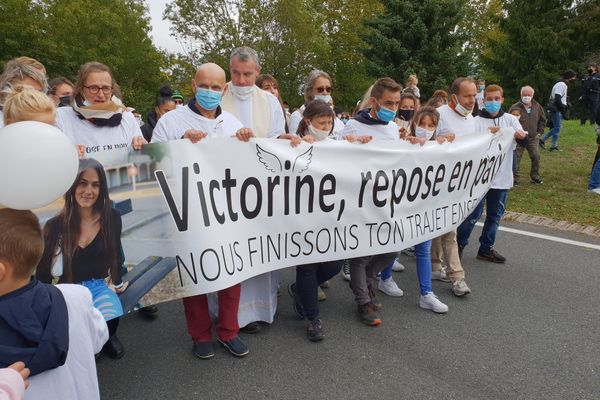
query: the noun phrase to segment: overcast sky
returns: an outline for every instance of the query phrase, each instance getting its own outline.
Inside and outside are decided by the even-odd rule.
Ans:
[[[162,21],[162,15],[168,0],[146,0],[149,6],[151,19],[152,31],[151,35],[154,43],[157,47],[163,48],[172,53],[182,52],[181,46],[177,43],[176,39],[171,36],[170,35],[169,29],[171,25],[168,21]]]

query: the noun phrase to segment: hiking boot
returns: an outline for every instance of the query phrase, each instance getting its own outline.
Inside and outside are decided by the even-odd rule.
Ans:
[[[298,318],[303,319],[305,318],[304,310],[299,297],[296,290],[296,284],[291,282],[288,286],[288,292],[294,301],[293,303],[293,307],[294,311],[298,317]]]
[[[399,297],[403,296],[403,291],[399,288],[394,280],[391,277],[386,280],[380,280],[378,284],[378,289],[382,292],[389,296],[395,297]]]
[[[241,339],[237,336],[229,341],[223,341],[225,340],[218,339],[221,344],[228,349],[231,353],[237,357],[243,357],[249,353],[249,349]]]
[[[307,336],[310,341],[315,342],[320,341],[324,339],[324,334],[321,319],[317,318],[317,319],[308,322],[307,327]]]
[[[209,359],[215,356],[212,341],[200,341],[198,342],[194,342],[192,350],[194,355],[201,359]]]
[[[400,272],[404,271],[405,268],[403,264],[399,262],[398,258],[397,257],[394,261],[392,268],[392,271],[396,272]]]
[[[482,260],[488,261],[490,262],[503,264],[506,260],[506,258],[501,255],[496,251],[494,249],[490,249],[488,252],[484,252],[480,250],[479,250],[476,258]]]
[[[538,142],[540,148],[545,149],[545,144],[544,140],[540,139]]]
[[[421,295],[420,298],[419,306],[424,309],[428,309],[433,311],[437,313],[445,313],[449,310],[448,306],[441,302],[433,292],[430,292],[425,295]]]
[[[376,306],[372,303],[368,303],[363,305],[358,305],[358,311],[361,322],[369,326],[379,326],[382,322],[380,318],[379,318],[377,314],[377,310]]]
[[[444,269],[437,271],[432,271],[431,274],[431,278],[432,280],[436,280],[444,282],[450,282],[450,280],[447,276],[447,275]]]
[[[342,270],[342,274],[345,280],[350,281],[350,264],[349,260],[344,260],[343,263]]]
[[[460,279],[452,283],[452,291],[456,297],[461,297],[467,294],[471,293],[471,291],[464,280],[465,279]]]
[[[543,179],[540,177],[532,177],[531,179],[531,183],[537,184],[541,184],[543,183]]]

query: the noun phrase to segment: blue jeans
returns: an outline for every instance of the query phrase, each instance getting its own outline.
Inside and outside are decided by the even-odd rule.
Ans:
[[[421,296],[433,291],[432,290],[431,283],[431,258],[430,254],[431,246],[431,242],[430,240],[415,246],[415,253],[417,261],[417,272]],[[381,272],[380,279],[385,280],[389,279],[392,275],[392,269],[394,262],[393,262]]]
[[[596,162],[592,171],[592,174],[589,180],[588,189],[591,190],[595,189],[600,188],[600,157]]]
[[[335,276],[342,269],[343,260],[338,261],[326,262],[296,266],[296,290],[302,304],[306,318],[311,322],[319,317],[317,289],[319,285]]]
[[[468,240],[473,230],[476,223],[483,213],[484,201],[486,206],[486,217],[481,235],[479,239],[480,245],[479,252],[487,253],[491,250],[495,242],[496,234],[499,227],[501,218],[504,214],[508,191],[507,189],[490,189],[478,205],[462,224],[457,228],[457,241],[459,246],[464,248],[468,244]]]
[[[558,137],[560,133],[562,126],[562,122],[563,118],[561,112],[557,111],[558,112],[550,112],[550,118],[553,126],[542,138],[543,143],[550,137],[552,137],[552,148],[557,147]]]

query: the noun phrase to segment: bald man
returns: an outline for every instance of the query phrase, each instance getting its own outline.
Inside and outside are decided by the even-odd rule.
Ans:
[[[159,119],[152,137],[152,143],[163,142],[171,140],[187,139],[195,143],[207,137],[230,137],[235,136],[239,139],[245,141],[254,136],[251,130],[243,127],[240,121],[231,114],[221,109],[220,104],[222,96],[226,90],[225,71],[216,64],[208,63],[199,67],[191,83],[195,96],[186,106],[173,110]],[[239,337],[238,313],[240,300],[241,285],[238,284],[218,292],[218,322],[216,328],[218,341],[236,356],[241,357],[249,353],[248,348]],[[208,359],[214,357],[211,317],[209,311],[207,295],[198,295],[184,298],[183,301],[188,330],[193,342],[192,351],[199,359]]]
[[[178,108],[166,114],[160,118],[154,130],[151,142],[156,143],[172,140],[187,139],[195,143],[206,137],[225,137],[236,136],[241,140],[246,141],[254,135],[251,129],[243,127],[242,123],[230,113],[222,110],[220,104],[223,96],[227,90],[225,71],[215,63],[207,63],[200,66],[191,82],[192,89],[195,96],[186,106]]]

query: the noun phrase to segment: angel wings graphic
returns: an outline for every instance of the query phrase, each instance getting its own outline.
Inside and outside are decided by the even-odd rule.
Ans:
[[[276,173],[281,173],[285,171],[290,171],[296,174],[299,174],[307,170],[312,160],[313,145],[308,150],[296,157],[292,164],[291,160],[286,160],[283,162],[274,154],[263,149],[257,144],[256,146],[258,159],[265,167],[269,171]]]

